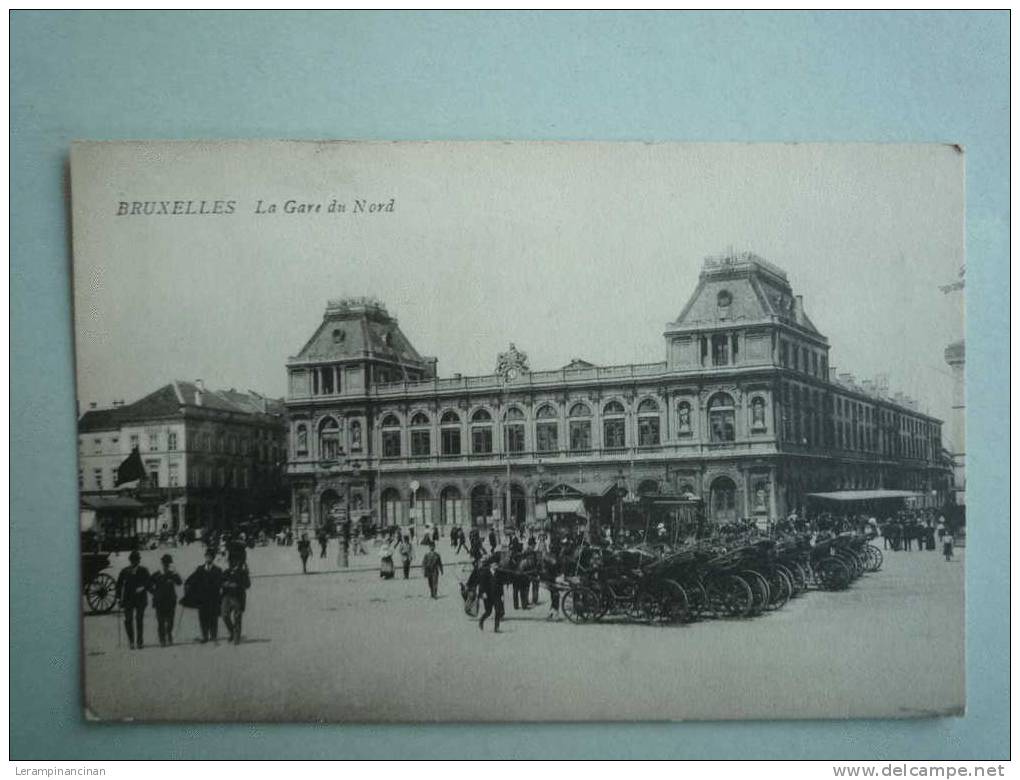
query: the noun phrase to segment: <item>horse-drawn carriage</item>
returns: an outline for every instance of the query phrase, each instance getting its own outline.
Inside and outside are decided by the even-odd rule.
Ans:
[[[110,567],[110,557],[108,553],[92,552],[82,552],[82,578],[83,596],[90,610],[94,613],[109,613],[115,608],[117,599],[115,579],[104,571]]]

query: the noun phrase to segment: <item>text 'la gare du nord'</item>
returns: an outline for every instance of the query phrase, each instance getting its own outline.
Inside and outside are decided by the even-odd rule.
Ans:
[[[355,199],[349,202],[333,199],[327,203],[302,201],[291,199],[280,202],[257,199],[252,212],[257,215],[278,214],[318,214],[322,213],[337,214],[364,214],[393,213],[395,209],[395,198],[384,200]],[[238,213],[238,200],[205,200],[117,201],[116,216],[229,216]]]

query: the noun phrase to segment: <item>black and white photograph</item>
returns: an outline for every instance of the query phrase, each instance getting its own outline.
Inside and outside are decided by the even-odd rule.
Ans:
[[[73,145],[70,164],[81,575],[81,656],[84,716],[93,721],[373,722],[656,721],[938,717],[965,714],[965,337],[964,148],[951,144],[774,144],[596,142],[84,141]]]

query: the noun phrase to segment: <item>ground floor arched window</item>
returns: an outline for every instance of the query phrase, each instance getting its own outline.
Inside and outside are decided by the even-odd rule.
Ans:
[[[473,523],[477,525],[485,525],[493,513],[493,508],[494,500],[492,488],[486,484],[480,484],[473,488],[471,494],[471,518]]]
[[[737,520],[736,503],[736,485],[729,477],[720,477],[713,481],[710,490],[712,518],[715,522],[725,523]]]
[[[382,492],[381,501],[381,506],[383,526],[388,527],[400,524],[400,493],[394,488],[388,488]]]
[[[463,507],[462,496],[460,490],[454,486],[448,486],[441,491],[440,498],[440,511],[441,521],[443,525],[461,525],[463,522]]]

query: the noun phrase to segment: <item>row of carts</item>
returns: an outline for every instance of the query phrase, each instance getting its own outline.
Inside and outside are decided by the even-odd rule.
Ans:
[[[674,624],[709,618],[752,617],[778,609],[810,589],[844,590],[864,574],[880,570],[883,554],[867,537],[850,532],[814,541],[807,535],[730,541],[724,548],[717,543],[703,543],[677,549],[620,548],[585,546],[555,564],[563,574],[554,580],[543,577],[546,586],[558,592],[561,611],[569,621],[579,624],[611,619],[653,624]],[[540,571],[532,571],[530,578],[540,578]]]

